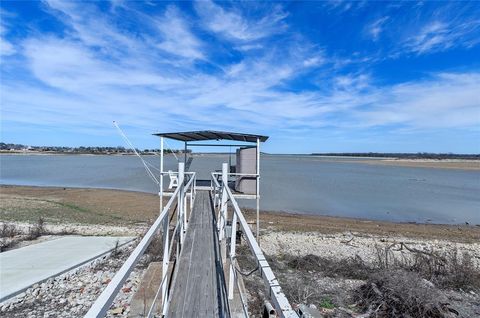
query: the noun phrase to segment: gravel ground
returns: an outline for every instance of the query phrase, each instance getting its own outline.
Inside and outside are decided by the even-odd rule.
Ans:
[[[457,249],[460,253],[467,252],[474,256],[474,260],[480,265],[480,242],[474,243],[460,243],[444,240],[416,239],[397,236],[382,236],[368,235],[348,232],[336,234],[329,234],[327,235],[316,232],[296,232],[270,231],[261,236],[261,246],[265,253],[269,255],[274,255],[289,254],[301,256],[312,254],[324,257],[343,258],[353,257],[356,255],[360,256],[365,262],[371,263],[376,260],[376,247],[384,248],[395,243],[403,243],[409,247],[421,250],[429,251],[433,249],[440,252],[445,252]],[[399,256],[411,254],[406,249],[394,252]]]

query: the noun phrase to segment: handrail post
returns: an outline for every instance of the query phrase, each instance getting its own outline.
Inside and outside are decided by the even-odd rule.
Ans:
[[[226,187],[228,187],[228,164],[223,162],[222,167],[222,188],[221,205],[221,209],[220,228],[219,239],[222,240],[225,236],[225,230],[227,218],[227,196]]]
[[[184,166],[185,165],[182,161],[178,165],[178,186],[180,189],[178,194],[177,217],[177,222],[180,222],[179,227],[180,225],[180,246],[183,246],[184,241],[184,237],[186,225],[186,220],[184,210],[184,205],[185,201],[184,199],[185,195],[184,186],[185,175]]]
[[[168,285],[169,285],[167,276],[169,264],[169,216],[167,211],[167,215],[163,222],[163,248],[162,271],[162,280],[164,283],[162,286],[162,301],[163,315],[166,315],[167,306],[168,298]]]
[[[231,228],[231,232],[230,253],[230,271],[229,278],[228,295],[228,299],[232,300],[234,297],[234,290],[235,272],[234,264],[235,260],[236,248],[236,237],[237,215],[235,211],[235,209],[233,212]]]

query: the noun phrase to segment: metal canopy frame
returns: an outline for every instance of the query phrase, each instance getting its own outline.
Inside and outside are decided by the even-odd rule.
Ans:
[[[153,135],[161,137],[165,137],[171,139],[184,142],[198,141],[215,140],[232,140],[246,142],[250,142],[255,143],[258,138],[261,142],[265,142],[268,138],[268,136],[261,135],[240,133],[232,132],[221,131],[207,130],[201,131],[176,132],[164,133],[154,133]]]
[[[248,196],[241,195],[239,198],[250,199],[256,199],[256,238],[259,243],[259,231],[260,189],[260,142],[264,142],[270,137],[262,135],[249,134],[221,131],[206,130],[202,131],[177,132],[163,133],[154,133],[153,135],[160,137],[160,180],[159,185],[160,207],[160,211],[162,211],[163,205],[164,190],[163,189],[163,179],[164,175],[169,173],[164,171],[164,138],[180,141],[184,142],[184,162],[186,162],[188,147],[243,147],[250,146],[247,144],[206,144],[194,143],[197,141],[210,141],[231,140],[256,144],[256,174],[252,174],[251,176],[256,178],[256,192],[253,198]]]

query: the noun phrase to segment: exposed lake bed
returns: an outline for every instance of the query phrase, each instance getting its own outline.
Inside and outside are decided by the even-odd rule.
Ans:
[[[475,160],[406,160],[355,158],[340,158],[293,155],[263,155],[261,163],[261,209],[265,210],[301,214],[334,216],[400,222],[455,224],[480,224],[480,170],[475,169],[479,163]],[[148,177],[138,159],[132,156],[59,155],[0,155],[1,184],[42,186],[121,189],[157,194],[158,188]],[[210,179],[210,172],[220,169],[222,162],[229,162],[229,154],[199,154],[194,156],[190,171],[197,171],[199,179]],[[165,159],[165,170],[176,170],[177,160],[171,155]],[[146,161],[155,166],[159,166],[159,156],[146,156]],[[245,200],[238,202],[245,207],[254,207],[254,202]]]

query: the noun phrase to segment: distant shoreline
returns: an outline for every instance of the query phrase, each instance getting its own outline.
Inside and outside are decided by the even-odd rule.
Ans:
[[[480,170],[480,159],[451,159],[447,158],[443,159],[413,158],[380,157],[348,156],[328,155],[330,156],[319,155],[297,154],[293,155],[281,154],[265,154],[268,156],[285,156],[308,158],[320,158],[325,160],[326,162],[331,161],[345,163],[365,164],[374,165],[385,165],[401,167],[426,168],[451,169],[466,170],[475,171]],[[51,152],[8,152],[0,151],[0,155],[4,155],[21,156],[25,155],[44,156],[71,156],[75,155],[80,156],[134,156],[134,153],[114,153],[110,154],[96,153],[73,153]],[[227,153],[193,153],[193,157],[209,155],[211,156],[230,155]],[[150,154],[141,154],[148,156],[156,156],[151,152]],[[172,155],[170,152],[165,155]],[[178,155],[183,157],[183,154]]]

